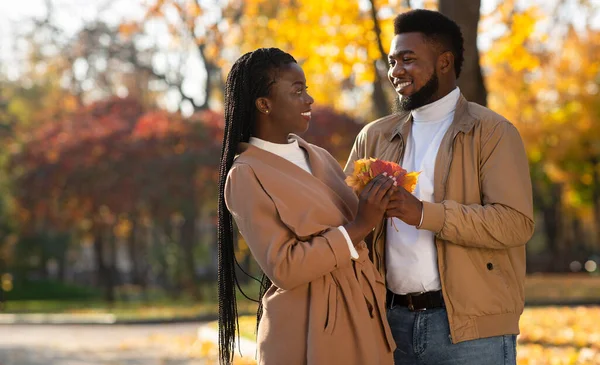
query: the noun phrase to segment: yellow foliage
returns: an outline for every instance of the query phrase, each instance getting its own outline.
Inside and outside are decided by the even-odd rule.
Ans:
[[[369,85],[375,80],[374,62],[381,57],[370,9],[361,8],[360,2],[335,0],[290,2],[288,6],[274,6],[275,1],[261,0],[251,0],[246,3],[246,11],[241,22],[241,27],[246,30],[242,36],[243,43],[242,51],[246,52],[261,47],[278,47],[292,54],[301,64],[307,76],[312,95],[318,104],[326,104],[341,108],[343,103],[340,94],[349,79],[353,86]],[[391,40],[393,16],[399,12],[400,8],[396,7],[385,16],[379,19],[382,32],[382,43],[386,52]]]
[[[487,70],[486,83],[489,93],[489,106],[503,115],[517,126],[523,137],[531,162],[543,164],[546,175],[551,181],[565,185],[563,203],[568,207],[583,210],[590,202],[583,198],[581,186],[591,185],[590,177],[584,174],[585,166],[597,152],[592,148],[600,137],[598,79],[600,71],[600,31],[586,28],[577,31],[569,27],[564,37],[551,37],[536,30],[537,25],[546,21],[546,17],[540,9],[532,7],[511,15],[505,14],[509,30],[494,42],[492,46],[482,57],[483,66]]]
[[[122,238],[126,238],[130,236],[133,226],[132,222],[128,219],[125,217],[120,217],[117,223],[113,229],[113,231],[116,237]]]
[[[526,308],[521,318],[520,325],[521,333],[518,337],[517,352],[517,365],[592,365],[600,363],[600,331],[597,324],[600,320],[600,307],[543,307],[541,308]],[[209,361],[216,358],[216,343],[204,342],[196,345],[203,350],[192,352]],[[236,357],[233,364],[257,364],[254,359],[246,357],[242,358]],[[255,316],[240,317],[240,323],[247,323],[254,326],[255,322]],[[247,340],[255,341],[253,332],[241,333]],[[218,327],[215,322],[212,327]]]
[[[248,246],[246,242],[242,236],[238,234],[238,240],[237,249],[235,252],[236,260],[239,262],[243,261],[247,256],[251,254]]]

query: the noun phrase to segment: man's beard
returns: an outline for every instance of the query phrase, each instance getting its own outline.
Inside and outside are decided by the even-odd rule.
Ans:
[[[430,103],[434,95],[438,91],[439,85],[439,80],[435,71],[429,80],[428,80],[426,84],[413,94],[409,96],[404,96],[397,98],[394,107],[394,112],[397,113],[411,111],[426,105]]]

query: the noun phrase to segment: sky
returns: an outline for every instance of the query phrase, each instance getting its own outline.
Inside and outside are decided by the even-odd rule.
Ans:
[[[144,14],[144,4],[148,0],[51,0],[54,7],[55,21],[68,35],[74,35],[85,24],[94,20],[102,20],[109,24],[121,24],[123,20],[132,21],[141,19]],[[25,33],[30,29],[31,19],[43,19],[47,12],[46,0],[0,0],[0,69],[12,80],[19,78],[21,61],[26,57],[23,47],[15,42],[16,35]],[[203,101],[202,88],[193,86],[203,84],[205,76],[193,70],[202,70],[200,57],[191,53],[185,66],[191,70],[186,76],[183,87],[187,94],[193,97],[199,104]],[[176,111],[180,102],[180,94],[172,90],[166,93],[162,105],[171,111]],[[167,29],[157,26],[152,29],[155,36],[153,40],[162,49],[168,49],[169,36],[159,36],[167,33]],[[160,72],[167,68],[167,57],[156,57],[152,65]],[[191,105],[187,105],[189,114],[192,110]]]
[[[55,9],[56,23],[69,34],[74,34],[88,21],[99,18],[113,24],[119,23],[123,19],[141,18],[143,14],[138,0],[51,0]],[[7,63],[19,62],[22,55],[15,51],[15,39],[17,35],[26,32],[31,18],[42,19],[47,12],[46,0],[0,0],[0,60],[5,68]]]

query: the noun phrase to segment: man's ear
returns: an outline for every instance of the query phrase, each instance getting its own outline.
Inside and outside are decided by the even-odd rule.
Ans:
[[[441,54],[438,58],[438,67],[441,73],[444,74],[451,72],[454,72],[454,56],[452,52],[448,51],[446,51]]]
[[[260,113],[269,114],[271,110],[271,104],[269,99],[265,97],[259,97],[261,98],[257,98],[255,104]]]

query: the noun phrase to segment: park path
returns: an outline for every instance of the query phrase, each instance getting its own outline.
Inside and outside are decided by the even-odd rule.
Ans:
[[[120,325],[0,325],[0,365],[207,365],[211,363],[194,356],[190,351],[198,330],[202,323],[180,323],[174,324]]]

